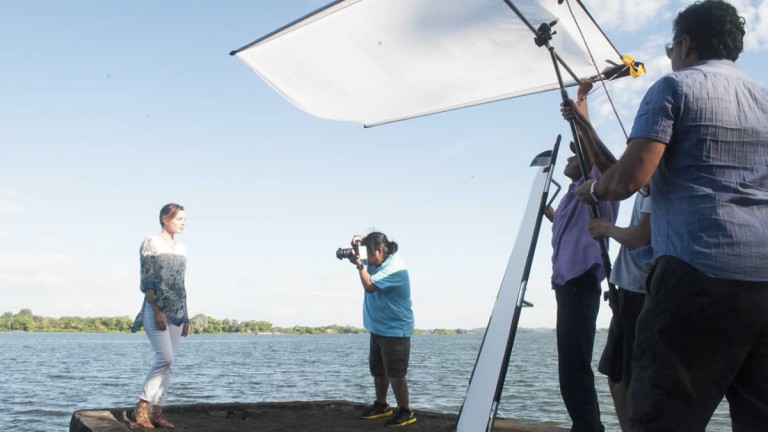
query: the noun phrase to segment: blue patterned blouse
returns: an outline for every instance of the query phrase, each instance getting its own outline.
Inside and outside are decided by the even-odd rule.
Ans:
[[[165,315],[168,322],[174,325],[180,326],[188,322],[185,282],[186,258],[187,254],[186,247],[180,243],[172,244],[159,235],[146,237],[140,248],[140,265],[141,269],[140,284],[140,289],[143,294],[149,289],[153,289],[155,293],[155,299],[159,308]],[[141,329],[143,324],[145,301],[143,301],[142,306],[130,331],[135,332]]]

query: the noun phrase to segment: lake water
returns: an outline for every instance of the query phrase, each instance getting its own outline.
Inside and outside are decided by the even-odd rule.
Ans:
[[[182,340],[166,404],[311,400],[344,400],[368,402],[373,400],[372,380],[367,371],[367,335],[192,335]],[[0,407],[0,431],[67,431],[72,413],[78,409],[125,407],[135,404],[152,356],[145,334],[12,333],[0,333]],[[554,331],[550,330],[521,330],[517,334],[499,411],[500,416],[535,422],[548,421],[567,428],[570,424],[559,394]],[[479,333],[459,335],[422,335],[413,337],[409,380],[412,408],[457,413],[461,405],[482,337]],[[604,424],[609,432],[618,430],[605,378],[597,374],[597,386]],[[730,430],[730,422],[724,402],[718,410],[706,431],[719,432]],[[606,333],[597,333],[595,363],[604,344]]]

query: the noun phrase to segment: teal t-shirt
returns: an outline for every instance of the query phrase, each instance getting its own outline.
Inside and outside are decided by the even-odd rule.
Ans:
[[[404,261],[396,254],[391,254],[380,266],[372,266],[365,262],[368,272],[371,276],[371,281],[380,289],[372,293],[366,292],[364,297],[363,320],[365,328],[371,333],[382,336],[397,337],[409,337],[413,334],[414,322],[411,300],[409,275]]]

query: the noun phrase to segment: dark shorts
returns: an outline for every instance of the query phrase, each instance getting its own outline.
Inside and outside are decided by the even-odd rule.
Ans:
[[[386,376],[392,378],[401,378],[406,376],[409,362],[410,350],[410,337],[390,337],[371,334],[370,337],[369,362],[370,373],[375,377],[379,377]]]
[[[610,377],[613,382],[622,382],[627,389],[631,380],[631,362],[635,337],[636,323],[642,309],[646,294],[634,292],[619,288],[620,315],[612,317],[609,328],[606,344],[599,363],[598,372]]]

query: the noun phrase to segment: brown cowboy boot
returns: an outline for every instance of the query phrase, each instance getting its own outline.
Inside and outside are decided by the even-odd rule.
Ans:
[[[155,426],[168,429],[172,429],[176,427],[166,418],[164,416],[162,412],[162,406],[155,405],[153,409],[152,416],[152,422]]]
[[[150,410],[149,403],[141,399],[137,404],[134,413],[134,419],[137,425],[143,429],[153,429],[155,428],[150,419]]]

